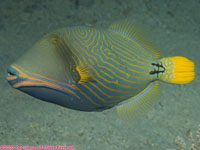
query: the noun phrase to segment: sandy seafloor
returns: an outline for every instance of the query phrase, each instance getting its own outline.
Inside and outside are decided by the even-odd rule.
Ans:
[[[191,130],[195,135],[198,124],[200,124],[200,72],[198,68],[200,67],[200,0],[94,0],[80,0],[77,6],[74,0],[2,0],[0,2],[0,145],[5,145],[36,146],[40,145],[53,146],[75,146],[75,150],[164,150],[177,148],[174,141],[177,136],[183,137],[188,145],[188,135]],[[196,80],[187,85],[180,85],[162,84],[163,89],[162,98],[147,114],[135,119],[125,121],[118,117],[115,108],[101,112],[81,112],[68,109],[52,104],[38,100],[32,97],[10,87],[5,78],[7,66],[17,59],[44,35],[58,28],[74,25],[86,25],[98,27],[106,27],[113,22],[122,19],[128,19],[142,25],[145,30],[151,35],[153,41],[163,52],[163,56],[185,56],[196,62]]]

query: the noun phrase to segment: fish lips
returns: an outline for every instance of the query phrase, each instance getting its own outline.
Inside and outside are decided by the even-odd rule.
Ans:
[[[19,77],[19,72],[15,69],[11,66],[13,65],[10,65],[7,69],[7,74],[6,79],[11,86],[14,87],[14,85],[15,85],[20,82],[24,80],[23,79]]]

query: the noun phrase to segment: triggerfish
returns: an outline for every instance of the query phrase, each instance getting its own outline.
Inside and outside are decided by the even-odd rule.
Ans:
[[[177,84],[187,84],[194,80],[195,76],[194,66],[194,62],[182,56],[168,57],[160,58],[160,53],[142,32],[135,25],[128,21],[113,23],[108,29],[100,29],[89,27],[73,26],[59,29],[46,35],[19,59],[8,67],[8,74],[6,78],[11,86],[39,99],[66,107],[72,109],[83,111],[101,111],[116,106],[117,110],[121,116],[126,118],[137,115],[139,112],[143,112],[153,104],[160,96],[160,90],[159,81]]]

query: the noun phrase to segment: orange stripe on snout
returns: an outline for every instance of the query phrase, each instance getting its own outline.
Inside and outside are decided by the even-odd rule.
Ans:
[[[22,77],[27,78],[33,80],[33,79],[36,80],[35,79],[27,75],[22,72],[23,71],[28,74],[42,78],[43,78],[50,81],[58,83],[62,85],[67,86],[73,89],[76,89],[76,86],[65,83],[64,83],[54,80],[48,78],[37,74],[31,73],[27,71],[26,71],[22,68],[19,66],[15,64],[14,63],[15,66],[11,66],[18,71],[18,73],[19,71]],[[42,80],[40,80],[36,78],[37,80],[36,81],[40,81],[45,82]],[[17,69],[20,68],[22,70]],[[18,68],[14,67],[17,66]]]
[[[41,85],[41,86],[45,85],[56,88],[62,90],[63,90],[74,95],[75,96],[79,99],[81,98],[76,94],[76,93],[69,89],[64,87],[61,87],[55,84],[47,82],[44,82],[40,83],[42,82],[37,83],[39,82],[34,83],[30,81],[24,81],[22,82],[17,84],[12,87],[16,88],[20,86],[24,86],[29,85],[29,86],[33,85],[33,86],[37,85]]]
[[[6,80],[13,80],[17,78],[16,76],[9,76],[11,77],[6,77]]]
[[[65,91],[72,94],[79,99],[81,98],[76,94],[76,93],[69,89],[50,82],[42,80],[43,79],[35,78],[38,77],[43,78],[53,82],[58,83],[65,86],[69,87],[73,89],[76,89],[76,86],[75,85],[71,85],[64,83],[59,82],[54,80],[49,79],[40,75],[30,73],[26,71],[25,71],[20,67],[16,65],[18,67],[16,67],[12,65],[10,66],[19,72],[19,77],[28,79],[29,80],[33,80],[31,81],[23,81],[13,86],[15,88],[16,88],[20,86],[25,86],[30,85],[28,86],[34,85],[32,86],[39,85],[43,86],[45,85],[49,87],[51,87]],[[35,76],[37,77],[32,77],[27,75],[22,72],[22,71],[27,72],[25,73],[30,74]],[[37,82],[32,82],[32,81],[36,81]],[[20,69],[16,68],[19,67]],[[6,77],[9,78],[11,77]]]

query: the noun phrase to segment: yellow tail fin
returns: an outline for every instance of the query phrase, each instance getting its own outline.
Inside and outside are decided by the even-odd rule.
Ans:
[[[195,66],[194,62],[184,57],[178,56],[174,57],[169,57],[160,59],[159,61],[162,65],[164,68],[164,72],[158,74],[158,79],[165,82],[179,84],[185,84],[189,83],[194,80],[195,76],[194,67]]]

